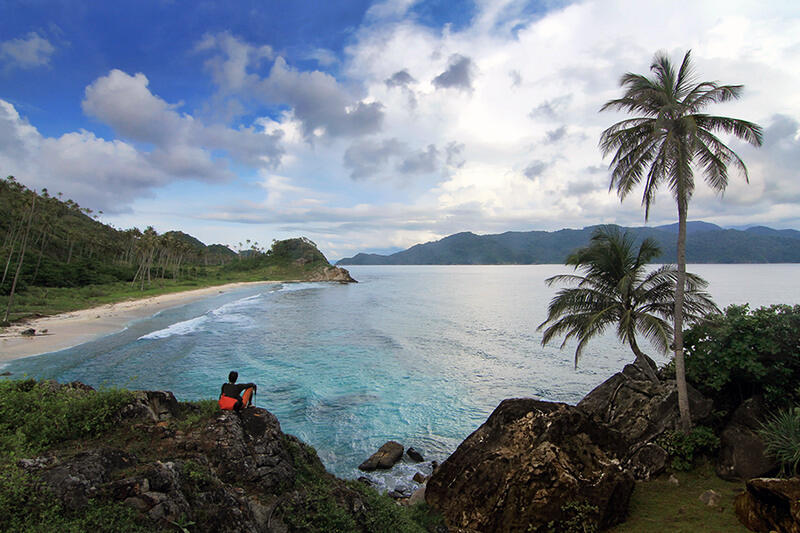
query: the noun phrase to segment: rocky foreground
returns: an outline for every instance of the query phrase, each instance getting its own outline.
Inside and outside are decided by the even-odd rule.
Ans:
[[[422,506],[427,520],[413,521],[408,510],[357,481],[342,481],[326,472],[315,451],[291,435],[284,434],[276,417],[264,409],[250,408],[239,414],[178,402],[170,392],[139,391],[115,416],[117,431],[104,438],[17,461],[17,465],[43,482],[57,497],[64,509],[78,511],[99,502],[110,502],[134,510],[145,530],[173,530],[182,524],[191,524],[190,531],[273,532],[306,531],[423,531],[471,533],[597,531],[625,521],[634,484],[666,471],[670,457],[664,437],[679,426],[674,382],[652,383],[635,365],[629,365],[586,396],[577,406],[529,399],[507,399],[435,471],[410,502],[426,502],[435,513]],[[737,517],[753,531],[800,531],[800,479],[751,479],[736,502]],[[746,480],[774,472],[776,465],[766,457],[751,423],[760,417],[757,398],[743,403],[723,431],[718,473]],[[696,424],[711,416],[711,402],[692,390],[691,405]],[[388,449],[363,463],[364,469],[389,467],[397,454]],[[51,386],[91,394],[91,389],[79,384]]]

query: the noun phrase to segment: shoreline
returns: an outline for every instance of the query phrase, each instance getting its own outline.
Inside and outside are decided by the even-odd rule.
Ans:
[[[258,281],[256,282],[239,282],[125,301],[34,319],[22,324],[16,324],[7,328],[0,336],[0,364],[23,358],[67,349],[122,330],[132,321],[150,316],[165,309],[189,303],[209,296],[223,293],[243,286],[280,283],[273,281]],[[23,336],[21,332],[31,328],[36,330],[36,336]]]

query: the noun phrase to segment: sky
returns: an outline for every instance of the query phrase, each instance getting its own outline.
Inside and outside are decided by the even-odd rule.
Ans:
[[[655,52],[664,51],[678,64],[690,49],[699,80],[745,85],[741,98],[708,108],[708,112],[753,121],[764,127],[764,144],[758,149],[723,136],[749,167],[749,183],[733,170],[727,190],[721,196],[707,188],[698,174],[688,217],[730,227],[757,225],[800,230],[800,3],[789,1],[531,1],[357,0],[336,2],[257,0],[202,1],[160,0],[113,1],[3,0],[0,4],[0,175],[12,175],[28,187],[73,199],[116,227],[184,231],[206,243],[236,245],[248,239],[268,247],[272,240],[304,236],[314,241],[330,260],[365,252],[390,252],[466,230],[480,234],[582,227],[604,223],[637,226],[645,224],[639,189],[622,201],[609,187],[609,157],[604,159],[597,145],[602,131],[626,115],[599,110],[606,101],[621,96],[620,77],[627,72],[647,74]],[[658,191],[647,225],[670,224],[678,218],[669,190]]]

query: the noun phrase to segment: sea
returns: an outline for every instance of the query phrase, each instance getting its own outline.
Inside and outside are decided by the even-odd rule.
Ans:
[[[317,283],[286,283],[249,286],[162,311],[129,324],[123,331],[62,351],[11,361],[2,367],[17,379],[25,376],[66,382],[78,380],[93,386],[172,391],[180,401],[217,398],[230,370],[238,370],[241,382],[257,382],[256,405],[274,412],[285,431],[314,446],[327,469],[340,477],[353,478],[363,475],[356,467],[384,443],[393,439],[422,453],[427,461],[417,465],[405,460],[389,472],[368,475],[373,483],[385,490],[411,490],[408,479],[416,471],[429,474],[432,460],[443,461],[505,398],[530,397],[573,404],[634,358],[629,348],[619,342],[611,331],[589,343],[576,367],[573,343],[542,346],[539,326],[546,318],[547,306],[558,288],[545,285],[547,277],[572,271],[563,265],[521,265],[517,266],[349,266],[357,284]],[[718,306],[749,303],[752,308],[777,303],[800,304],[800,264],[719,265],[702,264],[687,267],[710,282],[708,289]],[[659,364],[669,360],[645,343],[643,347]]]

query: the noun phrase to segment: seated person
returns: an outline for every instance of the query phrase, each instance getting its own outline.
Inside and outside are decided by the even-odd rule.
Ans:
[[[257,388],[256,384],[252,383],[236,384],[238,377],[238,372],[232,370],[229,374],[229,382],[222,385],[220,397],[218,403],[221,409],[238,411],[244,407],[251,406],[252,395],[256,392]]]

